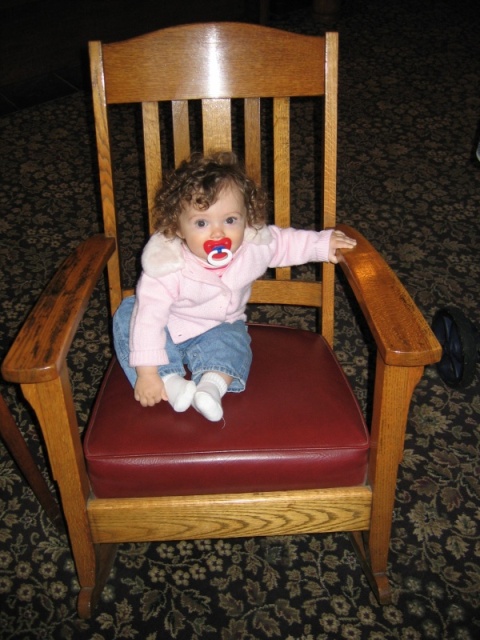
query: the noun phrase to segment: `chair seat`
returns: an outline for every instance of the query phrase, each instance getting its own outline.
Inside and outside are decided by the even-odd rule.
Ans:
[[[192,408],[183,413],[177,413],[165,402],[146,409],[134,400],[132,389],[115,359],[108,370],[97,399],[85,437],[84,446],[93,493],[98,497],[130,497],[172,495],[191,495],[193,486],[197,494],[268,491],[360,485],[365,481],[368,458],[369,436],[360,409],[342,370],[326,341],[318,334],[279,327],[253,325],[248,329],[252,338],[253,362],[246,391],[240,394],[228,393],[223,400],[225,422],[210,423]],[[302,369],[291,370],[291,362],[302,362]]]

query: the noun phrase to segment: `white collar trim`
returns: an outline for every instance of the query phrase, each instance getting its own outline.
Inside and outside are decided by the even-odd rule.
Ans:
[[[142,268],[147,275],[154,278],[158,278],[174,272],[183,269],[185,265],[185,261],[182,250],[182,240],[177,237],[169,239],[160,233],[154,233],[147,243],[142,254]],[[244,242],[258,245],[268,245],[272,238],[270,231],[268,226],[264,226],[257,230],[249,226],[245,231]]]

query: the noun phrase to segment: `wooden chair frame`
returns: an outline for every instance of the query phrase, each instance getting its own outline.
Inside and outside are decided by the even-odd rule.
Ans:
[[[175,96],[175,81],[182,68],[173,67],[158,83],[158,69],[150,67],[147,59],[140,70],[131,50],[140,58],[146,45],[155,47],[155,34],[131,41],[128,51],[122,44],[90,44],[99,165],[106,232],[85,240],[60,268],[24,324],[1,369],[6,379],[20,384],[25,396],[35,411],[44,435],[54,476],[58,484],[81,589],[78,604],[80,616],[89,617],[107,579],[117,544],[125,542],[301,534],[340,531],[349,531],[368,578],[380,602],[389,602],[391,596],[386,571],[398,465],[402,457],[405,431],[411,396],[426,366],[440,359],[440,346],[410,296],[376,250],[358,232],[343,225],[338,226],[358,241],[356,250],[341,253],[340,265],[365,317],[376,344],[377,351],[368,482],[363,486],[278,492],[116,499],[98,499],[92,494],[83,455],[67,365],[67,352],[95,286],[107,266],[113,312],[126,294],[121,288],[106,103],[142,101],[147,158],[161,157],[156,101],[174,97],[175,126],[185,117],[185,98],[207,98],[203,108],[210,113],[204,132],[206,150],[231,146],[230,132],[214,125],[226,121],[226,102],[234,84],[242,86],[248,112],[258,111],[258,97],[249,94],[248,72],[236,71],[227,44],[234,32],[258,49],[255,60],[273,55],[272,68],[285,77],[285,91],[265,75],[265,95],[278,96],[275,117],[280,124],[276,132],[276,158],[281,166],[275,181],[275,206],[280,225],[289,200],[289,190],[284,177],[289,175],[288,156],[283,150],[288,127],[282,124],[288,112],[288,100],[281,95],[292,95],[291,78],[281,63],[303,50],[303,56],[312,61],[303,74],[296,73],[293,93],[318,92],[319,85],[325,95],[325,124],[324,226],[335,225],[337,77],[338,43],[336,33],[317,38],[288,34],[256,25],[210,25],[210,42],[225,48],[222,65],[230,71],[223,83],[212,84],[208,96],[192,74],[187,95]],[[323,333],[333,343],[333,265],[325,265],[322,289],[311,283],[300,283],[310,302],[322,307]],[[255,302],[268,292],[276,303],[284,303],[290,291],[289,272],[280,269],[276,280],[260,283],[251,296]],[[246,163],[254,178],[259,165],[260,141],[258,128],[252,130],[246,144]],[[180,49],[197,37],[200,26],[166,30]],[[150,209],[153,191],[161,178],[161,166],[156,160],[146,166]],[[176,139],[175,162],[190,154],[190,140],[184,135]],[[131,71],[129,85],[116,84],[113,69],[118,66]],[[276,59],[270,42],[277,38],[279,42]],[[198,57],[206,53],[199,42]],[[314,66],[318,77],[311,80]]]

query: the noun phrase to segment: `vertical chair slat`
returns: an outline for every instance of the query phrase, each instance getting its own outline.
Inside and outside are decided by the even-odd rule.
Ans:
[[[188,100],[174,100],[172,103],[172,117],[173,127],[174,149],[174,159],[176,168],[181,162],[189,157],[191,152],[190,131],[189,117]]]
[[[244,100],[245,143],[245,166],[247,174],[258,184],[262,184],[261,167],[261,135],[260,112],[260,98],[249,98]]]
[[[290,209],[290,102],[289,98],[275,98],[273,102],[274,152],[274,214],[275,224],[279,226],[286,227],[290,226],[291,222]],[[280,280],[285,280],[290,279],[291,273],[291,268],[276,268],[276,278]]]
[[[162,176],[161,158],[160,151],[161,147],[160,130],[160,124],[158,103],[154,102],[143,102],[142,107],[145,157],[145,163],[147,190],[148,216],[150,233],[153,233],[153,211],[155,194],[161,182]]]
[[[105,78],[103,66],[102,42],[89,42],[89,49],[92,85],[92,94],[94,113],[96,136],[98,165],[104,227],[104,231],[107,236],[115,238],[116,242],[116,249],[108,263],[108,278],[110,309],[112,316],[122,301],[122,288],[116,214],[114,192],[109,126],[106,106],[107,102],[105,87]]]
[[[336,216],[336,185],[337,163],[337,118],[338,66],[338,33],[326,33],[326,62],[325,95],[324,140],[324,179],[323,228],[329,228],[335,226]],[[333,346],[334,328],[334,266],[325,262],[322,268],[322,310],[321,331],[326,340]]]

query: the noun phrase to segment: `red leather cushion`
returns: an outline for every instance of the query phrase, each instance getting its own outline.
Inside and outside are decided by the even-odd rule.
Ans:
[[[369,443],[368,433],[356,400],[336,358],[323,338],[310,332],[277,327],[251,326],[253,361],[246,391],[240,394],[228,393],[223,401],[225,422],[211,423],[191,408],[184,413],[177,413],[165,402],[150,408],[143,408],[134,400],[133,391],[119,365],[115,361],[109,369],[99,394],[86,435],[84,447],[93,490],[97,497],[128,497],[262,491],[359,485],[365,481]]]

